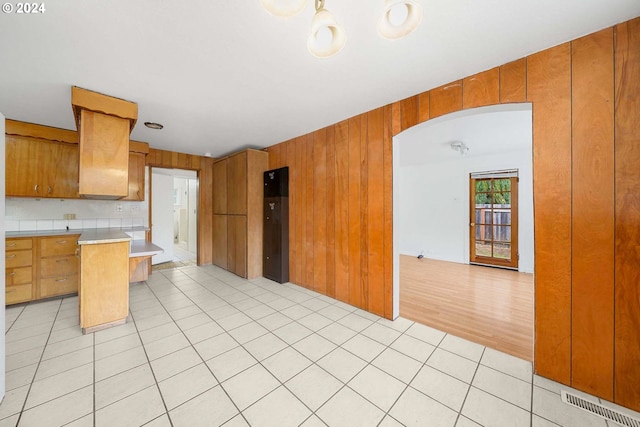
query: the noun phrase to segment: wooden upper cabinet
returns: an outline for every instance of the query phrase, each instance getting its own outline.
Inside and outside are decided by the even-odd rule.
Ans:
[[[213,214],[227,214],[227,169],[228,159],[224,159],[213,163]]]
[[[129,192],[129,120],[83,109],[80,116],[79,163],[79,191],[82,196],[94,198],[112,198],[116,199],[128,196]]]
[[[227,158],[227,171],[227,214],[246,215],[247,211],[247,150]]]
[[[71,101],[79,135],[79,194],[85,197],[108,199],[117,199],[127,197],[129,193],[129,135],[136,122],[138,111],[135,103],[73,86],[71,92]]]
[[[78,198],[78,149],[76,144],[63,143],[19,136],[6,135],[6,196],[49,198]]]
[[[130,201],[144,201],[145,195],[145,153],[129,152],[128,196],[121,200]]]

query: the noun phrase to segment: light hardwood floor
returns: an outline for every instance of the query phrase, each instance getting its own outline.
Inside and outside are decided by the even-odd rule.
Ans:
[[[425,258],[419,259],[409,256],[400,256],[400,312],[401,316],[510,354],[531,361],[533,356],[533,300],[534,294],[533,275],[501,269],[433,260]]]

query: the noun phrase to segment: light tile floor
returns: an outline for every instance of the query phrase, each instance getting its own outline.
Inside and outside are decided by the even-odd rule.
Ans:
[[[532,374],[530,363],[402,318],[392,322],[298,286],[278,284],[265,279],[247,281],[215,267],[188,267],[155,272],[147,281],[130,286],[131,323],[83,336],[78,326],[77,297],[11,307],[6,309],[6,396],[0,407],[0,426],[221,426],[422,426],[607,426],[606,421],[561,403],[558,384]]]

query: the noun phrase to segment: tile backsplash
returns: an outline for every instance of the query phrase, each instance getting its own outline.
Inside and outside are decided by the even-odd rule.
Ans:
[[[59,230],[70,229],[115,228],[126,228],[140,226],[148,227],[148,205],[147,201],[139,202],[102,200],[48,199],[14,198],[7,198],[5,202],[5,231]],[[75,219],[70,220],[64,219],[65,214],[75,214]]]

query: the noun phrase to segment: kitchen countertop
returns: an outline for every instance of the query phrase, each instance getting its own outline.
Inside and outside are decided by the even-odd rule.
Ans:
[[[131,241],[130,248],[130,257],[140,257],[157,255],[165,251],[164,250],[150,242],[140,239],[133,240],[126,232],[144,231],[148,231],[149,227],[139,226],[138,227],[122,228],[79,229],[61,230],[41,230],[19,231],[6,232],[4,237],[36,237],[51,236],[80,235],[78,241],[78,245],[87,244],[113,243],[117,242]]]
[[[122,242],[128,242],[132,240],[132,238],[120,229],[88,229],[82,231],[78,240],[78,245],[111,243]]]
[[[113,228],[80,229],[58,230],[39,230],[17,231],[9,231],[5,232],[5,237],[9,238],[14,237],[39,237],[46,236],[69,235],[77,234],[81,235],[81,239],[83,239],[82,235],[85,233],[104,232],[120,232],[125,233],[125,232],[148,231],[150,228],[143,226],[135,226],[137,227]]]

